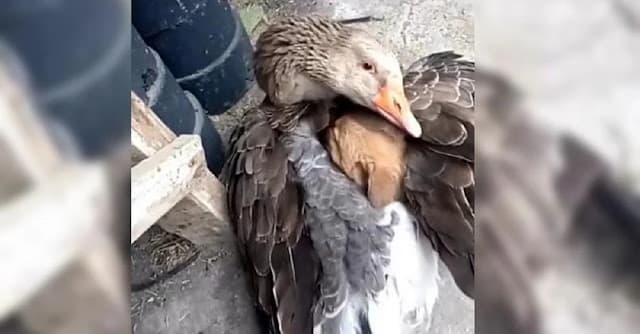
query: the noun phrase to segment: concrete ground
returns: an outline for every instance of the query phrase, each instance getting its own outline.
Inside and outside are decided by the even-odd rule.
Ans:
[[[166,280],[147,289],[133,293],[131,298],[133,331],[140,334],[153,333],[251,334],[258,333],[251,301],[246,286],[233,238],[230,231],[224,241],[202,250],[197,259],[183,270]],[[269,17],[292,14],[318,14],[339,18],[350,18],[365,15],[383,17],[383,21],[363,24],[394,50],[405,67],[418,58],[433,52],[452,49],[474,59],[474,32],[471,0],[307,0],[300,1],[278,0],[254,1],[250,0],[236,0],[236,5],[243,14],[243,22],[251,27],[252,39],[260,33]],[[436,306],[431,334],[454,334],[473,333],[474,315],[473,302],[460,293],[446,270],[441,270],[441,294]],[[213,121],[225,140],[243,112],[261,102],[263,95],[255,86],[233,109],[221,116],[213,117]],[[155,229],[134,245],[132,277],[144,276],[144,268],[151,251],[145,251],[145,241],[163,234],[159,229]]]

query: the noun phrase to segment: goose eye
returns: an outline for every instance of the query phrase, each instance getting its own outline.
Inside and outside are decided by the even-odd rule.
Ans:
[[[373,64],[369,62],[364,62],[362,65],[363,69],[370,72],[375,72],[375,68]]]

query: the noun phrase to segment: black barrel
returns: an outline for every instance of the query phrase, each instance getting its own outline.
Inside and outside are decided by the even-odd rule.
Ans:
[[[252,47],[246,32],[236,14],[226,0],[158,0],[154,1],[142,0],[132,0],[133,9],[132,18],[134,25],[148,45],[157,51],[182,87],[195,95],[210,114],[221,114],[240,99],[247,90],[253,77],[252,64]]]
[[[220,136],[195,97],[189,93],[183,91],[156,52],[146,45],[136,30],[132,28],[132,55],[132,73],[131,82],[133,91],[150,106],[163,122],[177,134],[197,134],[201,136],[209,169],[215,174],[219,173],[223,163],[224,153]]]
[[[128,88],[130,77],[130,40],[129,5],[124,0],[107,0],[95,1],[79,0],[35,1],[7,0],[2,2],[0,13],[0,43],[12,49],[22,61],[30,77],[37,97],[43,110],[57,123],[69,130],[76,145],[87,156],[94,156],[106,152],[113,144],[128,142],[130,127],[130,94]]]

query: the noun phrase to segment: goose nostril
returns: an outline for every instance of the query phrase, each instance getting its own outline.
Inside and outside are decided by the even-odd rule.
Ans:
[[[400,103],[396,102],[398,101],[394,99],[393,104],[394,102],[394,107],[399,111],[397,112],[402,112],[402,108]]]

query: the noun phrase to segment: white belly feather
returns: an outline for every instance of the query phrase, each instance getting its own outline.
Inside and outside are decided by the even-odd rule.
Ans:
[[[378,224],[385,225],[391,224],[391,213],[395,212],[399,219],[393,228],[394,236],[390,246],[390,263],[386,270],[387,279],[385,287],[379,294],[372,298],[357,294],[350,295],[346,305],[339,316],[339,324],[338,333],[331,333],[319,326],[314,330],[314,334],[359,334],[366,333],[362,327],[362,314],[366,315],[372,334],[423,334],[427,333],[431,323],[433,307],[438,296],[438,256],[430,242],[417,227],[415,220],[401,203],[395,202],[385,207],[385,217]]]
[[[431,243],[417,227],[415,220],[401,203],[393,203],[385,207],[385,219],[390,221],[390,212],[395,212],[399,219],[398,223],[394,228],[394,237],[390,245],[391,257],[390,264],[387,269],[387,281],[384,290],[372,300],[368,300],[368,315],[372,334],[396,333],[401,334],[422,334],[427,333],[431,322],[433,308],[438,295],[438,255],[432,247]]]

